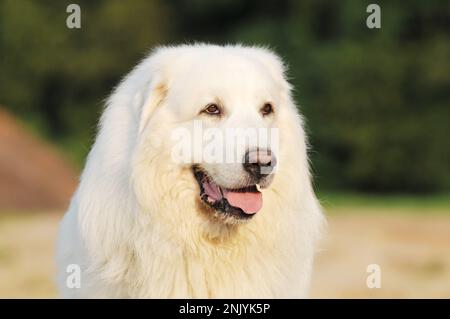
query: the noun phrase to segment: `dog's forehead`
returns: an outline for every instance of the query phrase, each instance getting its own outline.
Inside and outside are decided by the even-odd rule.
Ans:
[[[275,99],[280,89],[280,85],[271,74],[266,66],[258,60],[236,54],[202,54],[185,60],[183,67],[174,74],[171,80],[173,89],[185,96],[217,96],[218,98],[249,99],[259,98],[260,99]]]
[[[262,85],[264,84],[269,85],[274,81],[267,67],[259,61],[248,57],[235,54],[226,54],[222,55],[216,54],[217,55],[207,56],[198,59],[193,63],[193,67],[204,77],[208,78],[210,81],[214,79],[220,81],[224,80],[242,82],[244,83],[249,81],[258,83]],[[193,72],[192,67],[189,71]]]

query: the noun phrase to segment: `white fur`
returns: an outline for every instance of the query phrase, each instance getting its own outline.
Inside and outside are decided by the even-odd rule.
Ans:
[[[306,297],[312,268],[313,256],[323,219],[321,211],[312,188],[308,168],[306,140],[301,119],[291,97],[290,86],[285,79],[283,65],[279,58],[267,49],[241,46],[218,46],[199,44],[159,48],[142,61],[119,85],[109,99],[100,122],[99,133],[87,160],[79,185],[60,227],[57,255],[59,291],[63,297],[112,298],[289,298]],[[204,119],[205,125],[225,127],[240,126],[278,127],[280,131],[278,169],[271,185],[263,191],[263,208],[248,223],[228,224],[214,221],[198,211],[195,200],[199,195],[198,186],[189,167],[170,161],[170,132],[176,127],[191,122],[209,99],[218,97],[228,106],[227,117],[221,121]],[[78,264],[81,268],[81,288],[68,288],[66,283],[68,264]],[[272,121],[258,118],[257,107],[264,99],[272,99],[276,113]],[[216,178],[230,179],[217,166]]]

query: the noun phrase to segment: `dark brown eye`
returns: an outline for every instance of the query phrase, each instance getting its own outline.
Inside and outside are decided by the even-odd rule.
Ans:
[[[273,113],[273,107],[271,103],[267,103],[261,108],[261,112],[263,116],[269,115],[269,114]]]
[[[217,104],[213,104],[212,102],[212,104],[208,104],[203,111],[205,113],[211,115],[219,115],[221,114],[220,109]]]

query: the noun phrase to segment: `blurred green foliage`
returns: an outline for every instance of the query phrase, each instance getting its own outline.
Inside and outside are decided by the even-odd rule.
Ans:
[[[300,1],[289,0],[273,1],[208,0],[152,1],[137,0],[61,1],[1,0],[0,8],[0,103],[25,120],[43,135],[59,144],[80,167],[93,139],[104,99],[123,76],[155,45],[201,41],[219,43],[240,43],[267,45],[279,53],[289,64],[289,76],[296,89],[295,95],[301,110],[305,115],[312,148],[311,155],[316,182],[320,189],[357,190],[383,192],[430,192],[450,189],[450,66],[450,6],[447,0],[377,1],[381,8],[381,29],[367,29],[365,22],[367,17],[366,8],[371,1],[326,1],[322,0]],[[66,6],[73,2],[79,4],[82,12],[82,29],[66,28]]]

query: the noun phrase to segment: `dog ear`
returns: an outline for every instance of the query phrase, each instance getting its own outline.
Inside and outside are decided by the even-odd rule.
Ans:
[[[291,84],[286,80],[286,74],[287,68],[280,57],[270,49],[262,47],[251,47],[249,50],[252,58],[262,64],[269,72],[273,78],[280,85],[282,89],[286,90],[286,92],[290,92],[292,88]]]
[[[141,88],[140,95],[138,112],[137,112],[139,120],[139,135],[144,130],[151,117],[154,112],[165,100],[169,87],[170,70],[173,63],[176,59],[177,53],[175,48],[162,46],[155,48],[145,60],[139,64],[136,74],[139,78],[136,82],[140,83],[144,83],[144,87]]]
[[[141,110],[140,120],[139,127],[139,135],[144,130],[151,116],[157,107],[161,105],[167,95],[167,90],[168,90],[166,82],[159,79],[156,79],[150,84],[150,88],[148,89],[147,98],[143,104]]]

